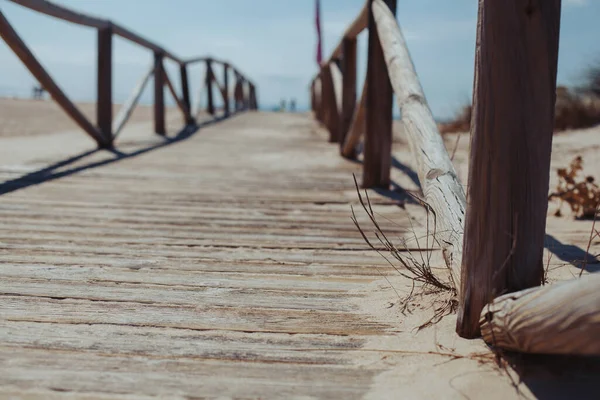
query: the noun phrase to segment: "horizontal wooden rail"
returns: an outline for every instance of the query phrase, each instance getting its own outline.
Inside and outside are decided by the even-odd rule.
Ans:
[[[103,19],[76,12],[62,6],[57,5],[47,0],[7,0],[14,3],[41,13],[76,24],[100,29],[112,27],[113,33],[150,50],[164,54],[164,56],[171,59],[179,64],[185,63],[180,58],[165,50],[160,46],[121,26],[107,19]]]
[[[542,287],[538,287],[498,297],[490,304],[483,308],[480,321],[482,335],[486,342],[498,348],[527,353],[600,356],[600,272],[573,280]]]
[[[465,194],[426,100],[403,35],[395,17],[382,0],[374,0],[372,5],[374,17],[381,42],[389,75],[403,118],[405,130],[417,168],[417,172],[426,201],[432,208],[435,214],[436,238],[444,250],[444,257],[451,270],[455,287],[459,287],[461,274],[460,270],[462,258],[463,238],[463,226],[466,204]]]

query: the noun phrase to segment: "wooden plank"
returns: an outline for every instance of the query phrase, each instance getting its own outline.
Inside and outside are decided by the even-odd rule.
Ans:
[[[112,27],[98,29],[97,77],[97,120],[98,128],[103,135],[106,142],[112,144],[113,138],[112,126],[113,120],[112,83]]]
[[[207,90],[207,112],[212,115],[215,115],[215,110],[213,90],[213,86],[212,84],[214,80],[214,76],[212,68],[212,60],[207,58],[206,63],[206,73],[205,82]]]
[[[393,92],[388,72],[372,7],[369,6],[369,33],[368,50],[366,116],[366,128],[364,146],[363,176],[362,185],[366,188],[388,188],[390,183],[390,172],[392,160],[391,149],[393,136],[392,131],[393,111]],[[386,0],[383,4],[391,11],[391,15],[395,16],[396,6],[396,0]]]
[[[31,73],[64,111],[70,117],[90,136],[95,140],[100,147],[110,146],[103,135],[95,128],[69,99],[46,71],[26,45],[14,30],[2,12],[0,10],[0,35],[11,49],[25,65]]]
[[[368,89],[368,82],[365,81],[359,105],[356,109],[353,115],[351,124],[347,135],[346,136],[342,149],[342,155],[347,158],[353,159],[356,158],[356,150],[361,138],[366,131],[366,104]]]
[[[223,88],[224,113],[225,117],[230,115],[230,99],[229,94],[230,90],[229,85],[229,65],[227,64],[223,64],[223,81],[224,79]]]
[[[185,107],[186,113],[186,124],[190,125],[195,124],[195,119],[191,113],[191,105],[189,83],[188,79],[187,66],[184,64],[180,66],[180,73],[182,93],[182,100]]]
[[[595,273],[581,278],[526,290],[501,296],[483,308],[480,320],[482,334],[485,341],[497,348],[525,353],[600,356],[600,273]]]
[[[464,191],[427,103],[402,33],[394,15],[383,0],[375,0],[372,7],[376,24],[392,84],[401,111],[406,133],[417,168],[416,169],[425,199],[435,214],[435,223],[436,239],[444,250],[444,256],[456,288],[460,286],[460,264],[462,256],[463,225],[466,202]]]
[[[135,108],[138,103],[143,91],[151,77],[153,77],[155,66],[153,62],[141,78],[127,100],[120,109],[115,121],[113,130],[115,139],[121,132],[126,123],[131,116]]]
[[[339,141],[341,150],[343,150],[344,145],[352,123],[355,111],[357,98],[357,38],[350,39],[348,38],[343,40],[343,56],[342,60],[343,78],[342,101],[342,106]]]
[[[155,53],[154,56],[155,61],[154,70],[154,123],[155,133],[163,136],[166,135],[165,116],[164,90],[165,82],[165,74],[162,53]]]
[[[483,0],[479,2],[478,47],[476,53],[476,66],[468,193],[469,202],[466,215],[459,316],[456,329],[461,336],[469,338],[479,336],[479,316],[484,306],[499,295],[541,285],[543,276],[543,254],[548,203],[550,164],[553,132],[561,0],[530,3],[526,8],[521,1],[513,0],[500,2]],[[497,68],[497,60],[502,60],[503,68]]]

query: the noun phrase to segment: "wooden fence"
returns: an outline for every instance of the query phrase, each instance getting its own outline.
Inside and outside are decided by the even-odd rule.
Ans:
[[[539,353],[600,355],[600,274],[593,274],[574,281],[541,288],[543,276],[542,258],[547,210],[561,2],[557,0],[540,2],[479,0],[479,15],[468,196],[468,202],[428,105],[396,17],[396,0],[368,0],[311,84],[312,109],[317,119],[329,130],[331,142],[339,143],[342,156],[355,158],[357,145],[364,136],[363,187],[388,187],[390,182],[393,94],[397,97],[405,129],[425,199],[435,214],[436,239],[441,246],[459,298],[457,333],[469,339],[482,335],[488,343],[510,350]],[[369,33],[367,71],[361,99],[357,102],[356,62],[357,36],[367,28]]]
[[[101,148],[110,148],[130,117],[151,77],[154,76],[154,124],[156,134],[166,135],[164,90],[166,85],[174,98],[188,125],[195,124],[200,109],[199,102],[192,107],[190,99],[190,90],[188,78],[188,65],[200,62],[206,63],[206,75],[203,88],[207,90],[207,110],[212,115],[216,115],[215,103],[213,95],[213,85],[217,85],[223,100],[225,117],[231,114],[230,101],[232,95],[229,84],[229,72],[232,71],[235,77],[233,96],[235,111],[252,110],[258,109],[256,86],[229,63],[207,57],[184,60],[154,43],[111,21],[82,14],[44,0],[8,0],[26,8],[76,24],[96,28],[98,33],[97,100],[97,125],[90,122],[54,81],[10,24],[4,14],[0,10],[0,36],[20,59],[45,89],[66,113],[89,135],[94,139]],[[129,98],[113,121],[112,66],[112,42],[114,34],[154,52],[154,61],[145,73]],[[164,59],[169,59],[177,63],[180,68],[181,90],[183,94],[178,95],[173,84],[164,67]],[[222,66],[224,83],[221,87],[215,76],[214,69],[216,65]]]

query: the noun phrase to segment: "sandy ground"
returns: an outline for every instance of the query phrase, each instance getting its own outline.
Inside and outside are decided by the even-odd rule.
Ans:
[[[448,316],[432,326],[419,330],[419,326],[430,319],[436,308],[443,306],[439,296],[427,295],[417,296],[404,310],[401,301],[411,290],[411,282],[398,274],[391,274],[361,289],[359,307],[371,318],[383,324],[395,327],[385,336],[373,336],[360,351],[365,355],[355,360],[367,370],[374,369],[383,371],[374,379],[368,398],[375,399],[399,398],[406,399],[430,398],[475,399],[537,398],[541,399],[578,398],[596,398],[598,391],[599,361],[557,357],[525,357],[509,358],[513,367],[498,367],[493,355],[481,340],[466,341],[458,338],[454,331],[456,316]],[[593,263],[593,255],[600,253],[600,240],[596,239],[591,245],[588,256],[586,252],[592,221],[575,221],[566,209],[562,218],[552,216],[557,206],[550,203],[547,223],[549,271],[550,281],[569,279],[579,274],[584,259],[588,258],[588,271],[600,271],[600,264]],[[30,135],[76,129],[50,102],[39,102],[0,100],[0,136]],[[556,170],[567,166],[575,156],[581,155],[584,160],[585,173],[600,178],[600,128],[556,134],[554,141],[552,161],[551,188],[556,185]],[[394,154],[397,163],[392,175],[395,183],[403,189],[417,190],[413,168],[414,162],[405,142],[395,139]],[[454,160],[459,175],[466,185],[468,169],[468,134],[463,134],[458,144]],[[424,213],[421,207],[408,204],[405,211],[398,208],[398,213],[407,213],[415,219],[417,237],[424,233]],[[432,253],[431,264],[440,274],[444,274],[439,253]],[[152,111],[141,107],[134,117],[141,121],[150,117]],[[452,154],[458,135],[449,135],[446,139],[447,147]],[[93,105],[81,105],[84,112],[94,113]],[[17,162],[18,155],[7,155]],[[315,140],[324,138],[322,133]]]
[[[77,125],[65,114],[55,102],[48,100],[14,99],[0,98],[0,137],[8,137],[47,134],[53,132],[69,131],[79,129]],[[152,106],[138,105],[129,119],[128,124],[133,124],[152,120],[153,110]],[[95,125],[96,117],[96,103],[78,103],[77,105],[81,112]],[[113,117],[117,115],[121,106],[113,105]],[[174,108],[167,108],[169,117],[179,111]]]

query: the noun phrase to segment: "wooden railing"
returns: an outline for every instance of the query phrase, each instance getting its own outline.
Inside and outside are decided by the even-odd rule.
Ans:
[[[367,0],[358,17],[353,21],[329,59],[322,64],[311,85],[312,109],[317,120],[328,129],[330,142],[339,143],[342,157],[357,157],[356,146],[363,137],[363,187],[388,187],[390,183],[393,94],[397,99],[424,196],[435,217],[435,238],[442,248],[459,300],[457,331],[463,337],[472,338],[480,336],[493,345],[510,350],[539,353],[600,355],[600,340],[590,338],[600,337],[600,275],[593,274],[574,281],[542,288],[543,270],[542,260],[546,218],[555,94],[560,12],[560,1],[536,2],[480,0],[471,147],[467,205],[465,194],[428,105],[395,14],[397,0]],[[357,36],[367,28],[369,33],[367,74],[361,98],[357,104],[356,63]]]
[[[154,76],[154,125],[156,134],[166,135],[164,88],[167,86],[188,125],[195,124],[200,109],[199,102],[192,109],[187,66],[199,62],[206,62],[206,75],[203,87],[207,89],[207,111],[215,117],[216,112],[213,94],[213,84],[218,85],[224,104],[223,112],[226,117],[231,113],[230,105],[229,70],[233,71],[235,78],[233,95],[235,111],[252,110],[258,109],[256,86],[229,63],[206,57],[183,60],[156,44],[109,20],[94,17],[80,13],[44,0],[8,0],[26,8],[76,24],[96,28],[98,32],[97,107],[97,125],[90,122],[54,81],[16,32],[0,10],[0,36],[20,59],[45,89],[66,113],[89,135],[94,139],[100,148],[110,148],[130,117],[151,77]],[[154,52],[154,62],[144,74],[113,122],[112,65],[112,42],[114,34]],[[177,94],[176,90],[164,67],[164,59],[169,59],[180,65],[181,97]],[[224,72],[224,84],[220,86],[213,71],[213,64],[222,64]]]

